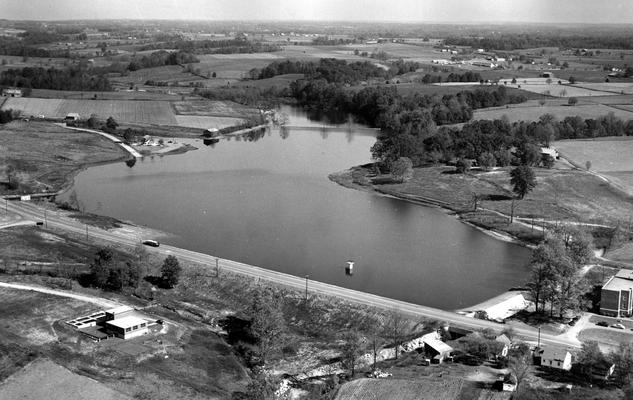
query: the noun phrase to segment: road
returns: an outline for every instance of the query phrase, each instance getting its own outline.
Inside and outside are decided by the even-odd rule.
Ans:
[[[443,321],[466,328],[475,329],[491,328],[497,330],[503,329],[505,325],[493,322],[471,318],[452,312],[401,301],[312,280],[308,280],[308,293],[313,294],[321,294],[338,297],[355,303],[393,310],[415,317],[420,317]],[[299,277],[205,254],[162,244],[159,248],[148,248],[149,251],[164,255],[173,255],[182,260],[208,265],[213,272],[217,262],[220,269],[272,282],[305,291],[306,281],[305,277]],[[117,245],[130,246],[136,246],[142,238],[131,235],[123,235],[110,232],[93,227],[88,227],[88,234],[94,238]],[[75,220],[60,216],[54,212],[47,212],[47,226],[81,234],[86,234],[86,225]],[[23,218],[38,221],[44,221],[44,210],[32,203],[22,202],[9,202],[8,211],[20,214]],[[541,332],[540,337],[541,343],[572,348],[580,348],[580,342],[574,338],[569,338],[563,335],[553,335]],[[536,328],[522,327],[514,327],[516,334],[528,341],[536,342],[539,334]]]

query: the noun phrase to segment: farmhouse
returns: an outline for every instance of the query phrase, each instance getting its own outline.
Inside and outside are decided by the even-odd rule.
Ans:
[[[618,317],[624,316],[627,317],[631,315],[633,310],[631,298],[633,294],[633,271],[629,270],[620,270],[616,275],[610,278],[602,288],[601,293],[600,312],[604,315]]]
[[[6,88],[2,90],[2,96],[5,97],[22,97],[22,90],[18,88]]]
[[[559,158],[559,154],[557,150],[555,148],[549,147],[541,147],[541,156],[544,157],[548,156],[555,160]]]
[[[453,348],[445,343],[441,340],[439,332],[435,331],[435,332],[430,333],[423,336],[422,339],[424,343],[424,347],[425,353],[429,355],[432,359],[432,362],[439,364],[443,362],[447,358],[452,354]]]
[[[114,319],[115,320],[106,321],[105,327],[107,332],[123,339],[128,339],[149,333],[148,322],[144,319],[134,316],[125,316],[125,317]]]
[[[572,368],[572,356],[570,352],[566,350],[557,348],[547,348],[541,349],[537,348],[535,351],[535,357],[540,359],[540,366],[546,367],[568,371]]]

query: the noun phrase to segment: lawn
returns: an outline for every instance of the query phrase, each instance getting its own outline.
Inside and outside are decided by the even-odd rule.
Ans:
[[[176,115],[175,118],[178,126],[204,129],[215,128],[220,129],[241,124],[245,121],[241,118],[225,117],[206,116],[186,115]]]

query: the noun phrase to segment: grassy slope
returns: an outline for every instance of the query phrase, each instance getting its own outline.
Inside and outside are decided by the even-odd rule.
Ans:
[[[34,192],[41,191],[48,187],[54,192],[68,184],[73,174],[88,165],[126,159],[127,155],[121,148],[110,141],[98,135],[69,130],[47,122],[31,122],[16,121],[0,127],[0,159],[5,160],[2,164],[3,171],[8,162],[14,165],[26,192]],[[7,190],[2,186],[2,192]]]

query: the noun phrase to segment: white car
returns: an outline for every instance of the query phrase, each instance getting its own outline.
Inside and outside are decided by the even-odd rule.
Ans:
[[[626,329],[625,326],[619,323],[614,324],[610,325],[610,327],[617,329],[622,329],[622,330]]]

